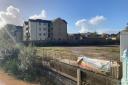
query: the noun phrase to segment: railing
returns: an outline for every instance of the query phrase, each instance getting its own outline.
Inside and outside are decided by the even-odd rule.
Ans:
[[[118,69],[121,69],[121,67],[117,68],[119,67],[113,67],[115,68],[111,69],[112,71],[109,75],[105,75],[92,71],[87,70],[79,67],[75,61],[68,59],[64,59],[67,58],[62,55],[58,55],[58,52],[57,54],[58,50],[57,52],[53,52],[52,50],[52,52],[44,50],[46,51],[42,52],[44,53],[43,55],[44,57],[47,56],[49,57],[46,57],[50,59],[43,59],[47,61],[42,61],[42,64],[46,66],[49,69],[65,77],[70,80],[77,82],[78,85],[121,85],[120,82],[120,80],[119,75],[121,71]],[[120,66],[122,66],[121,63]],[[78,72],[79,71],[81,72]]]

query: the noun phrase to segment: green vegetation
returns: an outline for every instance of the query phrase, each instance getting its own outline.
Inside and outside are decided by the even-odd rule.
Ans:
[[[53,85],[51,81],[48,81],[47,77],[43,76],[42,75],[41,71],[42,67],[41,69],[42,62],[42,58],[37,55],[37,51],[35,47],[30,46],[26,47],[22,45],[16,45],[16,44],[10,37],[6,32],[5,30],[1,30],[0,33],[0,67],[10,74],[16,77],[16,78],[31,82],[38,82],[42,83],[46,85],[45,83],[50,83],[47,85]],[[47,82],[41,82],[42,81],[42,78]]]
[[[8,49],[9,54],[4,54],[4,51],[2,54],[3,59],[1,60],[0,61],[1,62],[0,65],[4,70],[10,74],[14,75],[16,78],[27,81],[32,82],[36,82],[40,83],[39,82],[48,85],[46,84],[51,85],[55,85],[53,81],[50,81],[47,77],[42,75],[41,71],[42,67],[41,69],[42,62],[41,64],[42,59],[38,56],[37,56],[36,52],[37,53],[34,47],[22,47],[18,48],[13,48],[13,51],[12,49]],[[43,81],[46,81],[44,82],[42,82],[42,81],[43,78]],[[7,49],[6,50],[7,52]]]
[[[65,47],[37,47],[37,55],[41,56],[41,57],[45,56],[44,57],[46,56],[54,59],[64,59],[75,60],[76,62],[78,55],[72,52],[72,50],[64,48]],[[44,55],[44,53],[45,53],[45,54]]]
[[[11,48],[10,50],[8,49],[9,54],[7,53],[8,52],[2,54],[3,59],[2,59],[0,64],[1,66],[5,71],[14,75],[18,78],[24,80],[29,81],[38,80],[38,78],[40,78],[41,73],[39,69],[40,69],[38,66],[37,61],[38,63],[42,61],[36,56],[36,53],[32,47],[24,47],[26,48],[21,48],[19,49],[13,48],[13,51]],[[5,50],[7,51],[7,49]]]

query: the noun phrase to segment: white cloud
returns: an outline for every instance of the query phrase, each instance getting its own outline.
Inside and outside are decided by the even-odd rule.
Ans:
[[[43,11],[39,14],[35,14],[35,15],[28,17],[31,19],[46,19],[47,18],[47,14],[45,10],[41,10]]]
[[[90,19],[89,20],[85,19],[78,20],[75,24],[77,27],[78,28],[81,30],[79,31],[80,33],[91,32],[97,31],[97,28],[107,19],[103,16],[96,16]]]
[[[4,26],[6,24],[11,24],[18,25],[22,25],[23,21],[20,14],[20,10],[19,9],[12,6],[10,6],[5,10],[7,11],[0,11],[0,28]]]
[[[103,16],[98,16],[94,17],[88,21],[92,24],[95,25],[96,25],[100,24],[105,21],[105,17]]]

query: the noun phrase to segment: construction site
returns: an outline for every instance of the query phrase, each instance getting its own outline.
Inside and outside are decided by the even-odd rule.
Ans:
[[[122,77],[122,69],[121,62],[114,60],[115,59],[111,60],[107,59],[105,60],[91,58],[85,56],[77,57],[79,55],[71,52],[65,52],[67,51],[66,48],[61,49],[59,48],[41,48],[46,52],[42,52],[44,56],[46,55],[50,57],[42,60],[46,60],[47,61],[42,61],[44,69],[45,67],[46,69],[45,74],[48,74],[49,78],[54,78],[51,80],[55,79],[60,81],[57,82],[61,82],[61,85],[120,85],[121,82],[120,81]],[[40,47],[39,49],[41,49]],[[66,55],[67,53],[67,57]],[[43,68],[42,70],[44,70]],[[59,83],[58,85],[60,85]],[[59,52],[60,51],[62,52]]]
[[[45,59],[43,59],[47,61],[43,61],[43,67],[47,69],[48,70],[43,72],[45,72],[50,76],[48,77],[56,80],[60,80],[57,82],[62,84],[61,85],[128,85],[126,84],[121,84],[123,83],[122,80],[124,77],[123,75],[125,75],[124,71],[126,70],[124,67],[123,59],[122,61],[122,56],[128,57],[127,56],[126,52],[123,51],[128,48],[128,41],[127,43],[128,35],[125,34],[127,33],[122,33],[121,36],[120,46],[98,46],[80,47],[43,47],[37,49],[39,53],[39,55],[41,55],[46,56],[44,55],[50,56]],[[57,84],[59,85],[61,84]],[[41,54],[42,53],[44,54]]]

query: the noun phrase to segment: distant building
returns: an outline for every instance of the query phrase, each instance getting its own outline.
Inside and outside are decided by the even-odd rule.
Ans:
[[[53,27],[53,40],[67,40],[68,35],[67,34],[67,22],[64,20],[60,18],[58,18],[52,21]]]
[[[68,36],[68,40],[81,40],[82,38],[81,34],[79,33],[77,34],[69,34]]]
[[[23,38],[23,35],[22,26],[18,26],[10,24],[7,24],[5,27],[8,34],[11,38],[17,42],[21,42]]]
[[[41,40],[48,40],[52,37],[49,37],[53,34],[50,33],[53,28],[52,29],[52,25],[51,21],[38,19],[34,20],[33,19],[29,19],[29,21],[25,21],[23,25],[23,34],[24,32],[23,40],[28,41],[28,40],[32,41]]]
[[[65,21],[62,19],[58,18],[52,21],[48,20],[35,19],[37,20],[29,19],[29,21],[25,21],[23,26],[23,30],[24,36],[23,34],[24,40],[25,41],[31,41],[46,40],[66,40],[67,38],[67,25],[66,21]]]
[[[83,33],[71,34],[68,35],[68,40],[84,40],[87,39],[85,40],[90,39],[97,39],[102,38],[101,35],[95,34],[96,33],[86,32],[88,33]]]
[[[91,34],[91,32],[86,32],[88,33],[82,33],[85,37],[89,37]]]
[[[102,36],[100,37],[107,39],[109,39],[110,35],[105,33],[104,33],[100,35]]]

